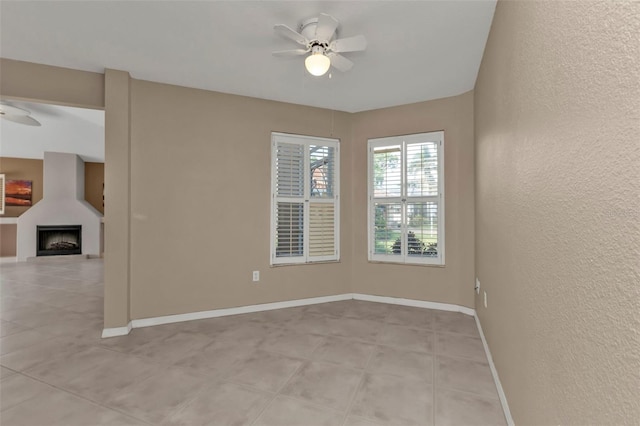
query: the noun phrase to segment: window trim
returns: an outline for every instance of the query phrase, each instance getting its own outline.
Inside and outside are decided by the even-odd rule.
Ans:
[[[298,265],[334,262],[340,262],[340,141],[339,139],[275,132],[271,133],[271,160],[270,168],[271,172],[270,233],[270,266]],[[305,175],[303,202],[304,206],[303,235],[303,256],[277,257],[275,251],[277,236],[277,221],[275,208],[277,204],[276,185],[276,160],[278,143],[300,144],[306,147],[306,153],[304,159],[304,170],[310,170],[311,166],[308,146],[317,145],[330,147],[335,149],[334,169],[335,173],[333,185],[334,198],[312,198],[310,189],[311,179],[310,175]],[[335,254],[328,256],[309,256],[309,228],[310,224],[309,215],[311,204],[332,204],[334,208],[334,240]]]
[[[445,209],[444,152],[444,130],[424,133],[369,139],[367,146],[368,165],[367,182],[367,211],[368,261],[373,262],[392,263],[410,265],[445,266]],[[374,234],[375,218],[375,201],[399,202],[402,206],[402,214],[401,235],[404,242],[407,231],[406,214],[406,206],[412,199],[418,202],[431,201],[436,198],[438,209],[438,228],[437,232],[438,254],[436,258],[424,257],[410,257],[407,253],[399,255],[381,254],[374,254],[375,242]],[[422,142],[438,142],[437,156],[438,160],[438,196],[430,196],[410,197],[406,195],[406,181],[407,177],[406,158],[406,149],[407,145]],[[397,197],[374,197],[374,148],[388,145],[401,145],[401,195]]]
[[[5,174],[0,174],[0,214],[5,214],[5,207],[6,187],[6,183]]]

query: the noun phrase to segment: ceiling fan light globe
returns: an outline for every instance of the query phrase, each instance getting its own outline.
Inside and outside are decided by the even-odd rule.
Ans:
[[[321,76],[325,74],[329,70],[331,63],[330,59],[322,53],[314,53],[305,58],[305,66],[308,72],[314,76]]]

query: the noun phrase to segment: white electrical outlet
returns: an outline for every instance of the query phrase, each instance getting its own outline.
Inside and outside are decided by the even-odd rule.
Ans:
[[[476,294],[480,295],[480,282],[478,278],[476,276],[475,288]]]
[[[254,282],[256,282],[260,280],[260,272],[258,271],[253,271],[252,278]]]
[[[487,294],[485,290],[484,293],[484,307],[487,308]]]

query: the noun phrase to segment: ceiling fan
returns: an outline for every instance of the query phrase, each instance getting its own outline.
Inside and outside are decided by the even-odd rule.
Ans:
[[[327,14],[322,13],[317,17],[309,19],[301,24],[298,32],[283,24],[274,25],[274,30],[279,34],[294,41],[304,47],[298,49],[278,51],[274,51],[272,55],[281,57],[300,56],[310,53],[305,60],[305,67],[313,76],[320,76],[325,74],[331,66],[343,72],[349,71],[354,63],[339,53],[353,52],[365,50],[367,45],[365,37],[361,35],[339,39],[336,38],[336,31],[339,24],[335,18]]]
[[[11,121],[26,125],[33,126],[41,126],[40,122],[39,122],[30,115],[30,111],[10,105],[4,103],[0,103],[0,116],[5,119]]]

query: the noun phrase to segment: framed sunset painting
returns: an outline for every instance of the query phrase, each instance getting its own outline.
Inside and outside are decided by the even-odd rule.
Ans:
[[[5,182],[5,206],[17,206],[28,207],[32,205],[32,181],[28,180],[15,180],[7,179]]]

